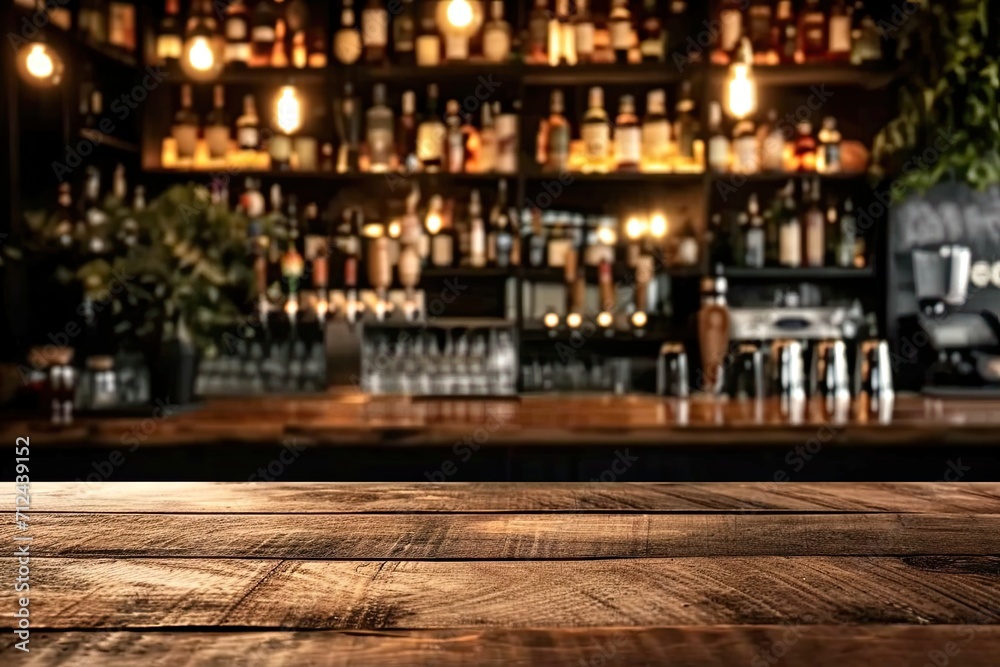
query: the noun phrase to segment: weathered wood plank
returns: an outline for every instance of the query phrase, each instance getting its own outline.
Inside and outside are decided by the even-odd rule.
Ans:
[[[729,556],[1000,555],[1000,515],[910,514],[454,514],[285,514],[57,514],[35,514],[31,521],[34,555],[51,557],[258,558],[381,560],[404,559],[520,560]]]
[[[398,562],[184,559],[32,559],[32,626],[37,629],[96,629],[214,627],[314,629],[382,629],[478,627],[569,627],[802,623],[817,624],[997,624],[1000,620],[1000,558],[968,557],[858,558],[763,557],[759,558],[697,558],[586,561]],[[3,603],[12,609],[14,592],[7,588]],[[12,616],[4,615],[0,624],[12,628]]]
[[[995,667],[1000,650],[1000,626],[754,626],[489,630],[467,629],[377,632],[99,632],[33,633],[28,655],[13,649],[13,634],[0,637],[0,655],[11,656],[23,667],[135,667],[193,667],[239,665],[250,667],[463,667],[500,667],[601,665],[605,667],[729,667],[736,665],[798,667],[841,667],[848,666],[911,667],[948,662],[965,667]]]
[[[515,512],[834,512],[869,512],[1000,513],[1000,484],[994,483],[614,483],[338,483],[46,482],[32,484],[32,512],[214,513]],[[12,486],[0,487],[0,507],[13,507]]]

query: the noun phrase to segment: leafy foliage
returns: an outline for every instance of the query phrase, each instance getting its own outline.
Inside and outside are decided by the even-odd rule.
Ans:
[[[919,9],[899,28],[899,56],[910,70],[900,92],[899,113],[877,136],[874,142],[872,175],[876,178],[896,177],[906,191],[924,192],[940,181],[964,182],[979,190],[1000,182],[1000,49],[1000,29],[989,5],[996,0],[918,0]]]

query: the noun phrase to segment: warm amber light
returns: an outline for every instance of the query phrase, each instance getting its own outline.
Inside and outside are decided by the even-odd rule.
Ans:
[[[443,224],[440,214],[433,213],[428,213],[425,223],[426,228],[429,234],[434,235],[438,234],[441,231]]]
[[[608,246],[614,246],[617,240],[617,233],[613,228],[606,226],[602,226],[597,228],[597,239],[600,244]]]
[[[648,322],[648,318],[645,312],[641,311],[637,311],[631,315],[631,322],[634,328],[641,328],[645,327]]]
[[[390,238],[397,239],[401,236],[401,225],[399,221],[392,221],[388,226],[388,235]]]
[[[611,313],[606,311],[602,311],[604,312],[599,313],[596,319],[598,325],[603,328],[610,328],[613,323],[613,317]]]
[[[742,119],[750,115],[756,110],[757,102],[756,84],[753,79],[751,70],[752,50],[749,40],[744,37],[738,48],[736,58],[731,66],[729,78],[727,82],[727,109],[732,116]]]
[[[198,71],[205,72],[211,69],[214,65],[215,61],[215,57],[206,37],[196,37],[193,41],[188,53],[188,57],[191,67]]]
[[[655,213],[650,220],[650,233],[654,238],[661,239],[666,237],[668,230],[668,224],[666,216],[661,213]]]
[[[225,43],[218,37],[212,35],[203,29],[199,28],[197,34],[192,35],[185,41],[181,61],[181,66],[185,73],[193,79],[202,81],[212,79],[219,75],[224,65],[222,49]]]
[[[627,220],[625,229],[626,235],[632,241],[638,240],[646,233],[646,223],[638,217],[634,216]]]
[[[546,313],[543,319],[543,324],[548,328],[556,328],[559,324],[559,317],[555,312]]]
[[[378,223],[367,223],[362,229],[362,235],[368,238],[377,238],[383,235],[383,226]]]
[[[291,134],[297,130],[301,124],[301,104],[297,96],[296,89],[292,86],[284,86],[281,90],[276,106],[276,111],[277,127],[286,134]]]
[[[61,81],[64,68],[62,59],[56,51],[43,42],[34,42],[24,46],[19,52],[17,58],[18,69],[23,79],[31,85],[40,87],[57,86]]]
[[[567,314],[566,322],[568,327],[573,328],[579,328],[582,323],[582,316],[578,313],[573,313]]]
[[[472,22],[474,17],[473,13],[473,9],[468,0],[451,0],[447,8],[447,17],[449,22],[453,27],[461,29],[467,28]]]

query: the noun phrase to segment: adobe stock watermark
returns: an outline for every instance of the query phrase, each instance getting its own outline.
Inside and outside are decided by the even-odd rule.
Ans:
[[[599,474],[598,477],[589,479],[592,482],[604,482],[608,483],[617,481],[619,477],[625,475],[636,462],[639,461],[639,457],[630,455],[628,447],[624,451],[620,450],[615,450],[615,457],[610,466]]]
[[[300,444],[293,438],[282,442],[282,448],[277,456],[265,465],[257,469],[258,470],[248,476],[247,481],[273,481],[283,475],[287,467],[295,463],[308,446]]]
[[[760,649],[751,660],[751,667],[770,667],[778,663],[801,639],[803,632],[803,626],[796,624],[788,627],[782,637],[771,642]],[[802,616],[803,623],[812,624],[817,619],[811,614],[807,613]]]

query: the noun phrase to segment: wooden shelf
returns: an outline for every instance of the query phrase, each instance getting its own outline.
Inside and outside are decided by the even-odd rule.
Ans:
[[[681,72],[669,62],[621,65],[613,64],[593,64],[569,66],[524,65],[523,70],[523,78],[525,85],[534,86],[557,85],[577,85],[581,86],[602,85],[632,85],[677,83],[696,74],[699,70],[697,66],[691,66],[687,72]]]
[[[786,280],[797,281],[822,280],[869,279],[874,277],[875,273],[874,268],[869,266],[861,269],[854,268],[824,267],[809,268],[805,267],[797,268],[775,267],[756,268],[738,267],[725,267],[722,274],[729,279],[752,280]]]
[[[806,86],[823,84],[841,86],[851,86],[872,89],[882,88],[897,78],[900,70],[891,62],[877,62],[859,65],[831,63],[810,63],[783,65],[757,65],[752,68],[753,76],[760,85],[769,86]],[[710,65],[710,75],[713,80],[720,80],[726,78],[730,72],[728,66],[718,65]]]
[[[764,172],[752,174],[720,173],[709,173],[713,182],[722,182],[731,181],[738,178],[743,179],[748,183],[769,184],[767,183],[783,184],[790,180],[800,181],[818,179],[822,182],[855,182],[865,180],[868,176],[868,172],[856,172],[829,174],[813,172]]]
[[[665,184],[688,185],[703,183],[705,173],[677,173],[616,172],[602,173],[568,172],[544,172],[536,169],[524,171],[523,178],[528,181],[538,181],[559,180],[565,182],[568,178],[575,182],[595,183],[600,182]]]
[[[138,59],[135,55],[108,44],[94,42],[81,38],[77,38],[72,40],[76,46],[89,54],[94,56],[102,62],[107,63],[113,63],[127,68],[138,69],[139,65]]]
[[[217,78],[207,81],[194,80],[187,76],[179,66],[172,66],[167,69],[168,75],[166,79],[173,84],[212,85],[217,83],[226,84],[255,84],[272,86],[289,85],[320,85],[325,83],[328,79],[329,68],[230,68],[223,71]]]
[[[122,140],[94,129],[85,128],[80,130],[80,137],[96,145],[114,149],[124,152],[134,153],[138,154],[140,148],[136,144]]]
[[[213,174],[227,171],[237,176],[286,180],[311,181],[326,181],[352,183],[360,183],[385,181],[396,187],[409,180],[415,180],[419,182],[496,182],[503,178],[516,179],[517,174],[487,173],[423,173],[409,174],[352,172],[348,173],[305,171],[256,170],[222,166],[217,168],[191,169],[156,168],[144,170],[143,174],[158,177],[195,178],[211,176]]]

